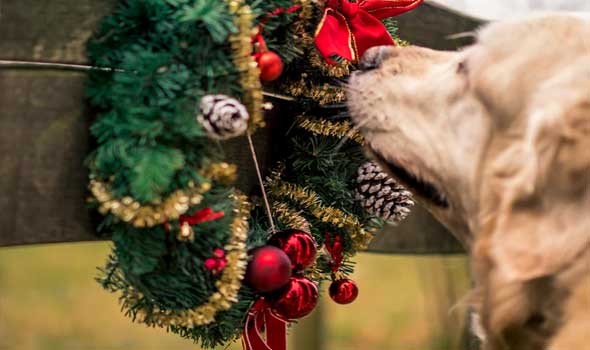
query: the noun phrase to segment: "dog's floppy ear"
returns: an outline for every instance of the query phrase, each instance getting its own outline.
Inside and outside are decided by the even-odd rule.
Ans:
[[[485,238],[487,254],[499,273],[509,280],[526,280],[554,273],[574,259],[590,242],[590,80],[579,85],[580,89],[572,89],[573,83],[564,81],[554,84],[535,100],[531,101],[519,128],[524,136],[495,160],[493,186],[499,204],[494,213],[495,220],[490,226]]]

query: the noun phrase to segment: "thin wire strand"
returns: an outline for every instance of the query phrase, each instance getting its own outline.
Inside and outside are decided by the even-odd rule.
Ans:
[[[276,232],[276,230],[273,219],[270,207],[265,188],[260,169],[256,153],[250,132],[247,132],[247,137],[249,144],[250,150],[255,167],[259,184],[262,194],[265,206],[272,232]]]
[[[27,69],[44,69],[53,70],[76,71],[84,72],[96,70],[121,72],[125,71],[121,69],[115,69],[107,67],[98,67],[89,65],[79,64],[59,63],[51,62],[29,61],[7,60],[0,60],[0,68]],[[263,91],[263,95],[272,98],[287,101],[297,101],[294,97],[271,92]]]
[[[61,63],[49,62],[29,61],[7,60],[0,60],[0,68],[22,68],[51,69],[59,70],[76,71],[84,71],[98,70],[109,71],[116,70],[108,67],[97,67],[88,65],[78,64]]]

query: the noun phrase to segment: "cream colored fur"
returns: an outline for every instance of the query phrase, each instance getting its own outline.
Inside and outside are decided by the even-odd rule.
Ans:
[[[349,108],[354,119],[365,135],[368,148],[384,160],[396,163],[415,175],[435,185],[448,199],[449,208],[438,207],[426,200],[422,202],[464,243],[470,254],[475,284],[473,306],[479,313],[486,339],[484,348],[491,350],[516,349],[584,350],[590,347],[590,22],[567,16],[554,15],[540,18],[491,24],[478,33],[477,43],[460,52],[439,52],[417,47],[377,47],[367,52],[363,60],[376,68],[353,74],[349,84]]]

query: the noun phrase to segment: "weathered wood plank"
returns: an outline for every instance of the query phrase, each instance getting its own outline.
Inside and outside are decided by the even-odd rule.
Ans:
[[[369,251],[379,253],[402,254],[453,254],[465,252],[460,243],[448,232],[444,226],[437,221],[423,208],[419,206],[415,206],[409,216],[399,224],[395,226],[391,225],[386,227],[374,238],[369,247]]]
[[[0,70],[0,165],[0,222],[0,246],[7,245],[92,240],[95,226],[86,205],[88,175],[83,162],[90,149],[89,130],[92,115],[83,102],[85,74],[73,72],[26,70]],[[281,111],[281,105],[273,112],[282,117],[268,118],[267,128],[259,131],[254,139],[255,145],[259,151],[258,159],[263,168],[269,169],[278,158],[280,150],[272,146],[278,144],[290,125],[289,114]],[[226,160],[239,164],[237,186],[249,194],[257,189],[255,171],[246,139],[236,138],[223,144]]]
[[[453,36],[459,34],[472,32],[482,25],[485,21],[465,14],[449,8],[434,1],[428,1],[416,9],[396,17],[399,25],[399,33],[400,37],[415,45],[441,50],[454,50],[473,43],[473,36],[460,36],[454,39]]]
[[[12,1],[0,1],[0,59],[55,62],[86,63],[85,44],[102,18],[112,10],[117,0],[54,0],[50,1],[24,0]]]
[[[0,177],[0,246],[35,243],[93,240],[94,223],[91,214],[85,208],[87,174],[82,162],[89,149],[88,129],[91,116],[85,105],[83,88],[85,76],[81,73],[44,70],[0,69]],[[56,0],[49,2],[24,0],[0,3],[0,59],[53,62],[86,63],[84,45],[102,16],[109,12],[115,1],[77,0]],[[422,209],[416,208],[409,218],[399,226],[386,228],[371,245],[372,251],[398,253],[453,253],[462,251],[460,246],[444,228]],[[433,4],[428,3],[415,11],[399,17],[400,35],[413,43],[441,49],[454,49],[468,42],[464,40],[448,40],[447,35],[473,30],[479,22]],[[278,107],[277,118],[269,118],[270,127],[259,133],[255,139],[261,162],[267,170],[278,158],[278,151],[273,145],[282,138],[291,121]],[[255,174],[244,139],[231,141],[224,147],[229,160],[238,163],[240,170],[239,187],[249,193],[255,185]]]
[[[82,164],[89,147],[88,123],[83,102],[83,89],[84,75],[79,73],[47,72],[41,73],[26,71],[0,71],[0,192],[0,245],[86,240],[93,239],[93,226],[88,212],[84,209],[86,192],[87,173]]]

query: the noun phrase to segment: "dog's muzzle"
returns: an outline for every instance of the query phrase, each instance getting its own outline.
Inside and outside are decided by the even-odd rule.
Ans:
[[[391,46],[376,46],[366,51],[359,62],[359,70],[363,72],[373,70],[379,68],[382,62],[386,59],[395,55],[396,49]]]

